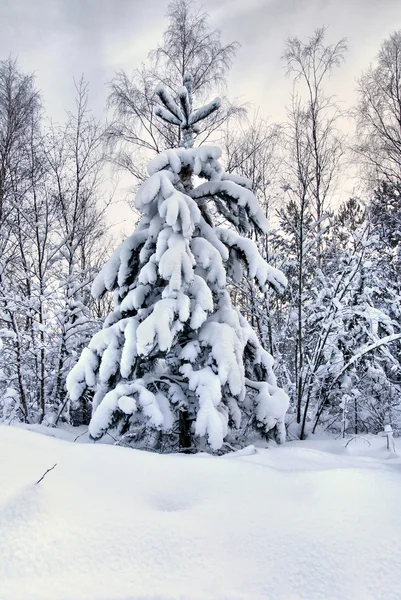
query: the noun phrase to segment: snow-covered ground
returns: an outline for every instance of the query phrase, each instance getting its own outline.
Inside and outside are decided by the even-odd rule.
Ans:
[[[85,436],[72,443],[77,433],[64,432],[64,440],[13,427],[0,426],[0,600],[263,600],[399,600],[401,596],[401,459],[383,449],[384,439],[372,437],[351,441],[346,449],[344,439],[286,443],[285,447],[259,448],[255,454],[239,453],[218,457],[203,454],[192,456],[160,455],[100,444],[81,443]],[[57,466],[36,486],[37,479],[57,462]]]

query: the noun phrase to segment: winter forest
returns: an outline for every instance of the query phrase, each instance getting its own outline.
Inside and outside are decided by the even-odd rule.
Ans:
[[[303,3],[269,0],[227,0],[203,5],[197,0],[17,0],[0,4],[0,170],[0,600],[401,600],[401,11],[392,0],[313,0]],[[336,23],[315,24],[330,6]],[[351,32],[356,13],[360,32],[341,38],[336,31]],[[61,99],[62,113],[54,112],[54,97]],[[22,36],[24,22],[36,24]]]
[[[105,120],[96,120],[91,111],[90,83],[83,78],[75,80],[76,100],[63,124],[49,121],[33,74],[22,72],[15,57],[0,61],[0,417],[3,422],[39,423],[51,427],[87,425],[94,440],[109,435],[120,444],[162,452],[203,450],[225,452],[258,439],[300,439],[322,429],[337,436],[382,432],[390,426],[396,435],[401,425],[401,69],[401,32],[393,32],[357,77],[358,104],[348,107],[326,90],[332,74],[347,61],[347,39],[332,40],[323,26],[304,39],[289,37],[281,47],[283,74],[292,81],[292,94],[285,99],[287,119],[279,124],[264,119],[244,102],[231,98],[225,79],[240,49],[237,41],[226,41],[199,6],[185,0],[174,0],[168,7],[165,32],[157,48],[150,48],[147,63],[111,75]],[[132,231],[127,237],[107,223],[114,194],[105,184],[109,170],[129,178]],[[343,198],[344,177],[352,177],[355,195]]]

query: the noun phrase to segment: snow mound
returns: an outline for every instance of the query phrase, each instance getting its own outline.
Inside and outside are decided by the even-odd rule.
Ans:
[[[18,428],[0,426],[0,600],[349,600],[399,600],[401,585],[401,492],[401,459],[381,460],[376,450],[370,457],[350,455],[343,442],[288,443],[283,448],[256,449],[252,447],[220,458],[204,454],[188,456],[160,455],[94,443],[73,443]],[[56,462],[57,466],[36,486],[35,482]]]

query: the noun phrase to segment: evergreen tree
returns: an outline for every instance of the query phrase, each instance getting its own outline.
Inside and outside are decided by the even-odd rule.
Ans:
[[[232,304],[227,287],[227,280],[238,282],[245,273],[254,278],[262,290],[269,284],[278,291],[284,290],[287,281],[281,272],[269,266],[261,257],[254,242],[244,236],[252,231],[267,232],[267,223],[247,179],[224,172],[219,162],[221,151],[216,146],[193,147],[194,136],[202,121],[219,109],[219,98],[196,110],[192,107],[192,77],[187,74],[175,100],[162,85],[156,90],[160,103],[155,113],[164,121],[177,127],[180,133],[180,147],[162,152],[148,166],[149,178],[139,188],[134,205],[143,214],[133,233],[118,248],[95,280],[92,290],[96,298],[108,291],[114,291],[115,308],[105,321],[103,330],[94,336],[66,381],[73,405],[77,404],[88,389],[95,390],[94,411],[90,425],[90,434],[97,439],[113,427],[119,435],[128,434],[139,440],[147,433],[147,442],[160,449],[179,443],[181,448],[188,449],[199,441],[215,450],[220,448],[230,429],[239,427],[242,410],[252,411],[254,424],[264,432],[275,431],[279,440],[285,438],[284,415],[289,402],[286,394],[276,385],[271,354],[263,349],[252,327]],[[215,221],[223,221],[227,226],[215,226]]]

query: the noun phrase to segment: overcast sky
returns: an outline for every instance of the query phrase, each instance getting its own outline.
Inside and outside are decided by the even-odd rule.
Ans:
[[[118,69],[130,71],[139,66],[149,52],[160,41],[166,22],[167,0],[0,0],[0,58],[5,58],[10,54],[19,58],[20,67],[26,72],[35,72],[38,87],[41,91],[49,115],[55,120],[62,120],[66,109],[73,108],[73,77],[79,78],[82,72],[90,83],[90,105],[100,117],[107,97],[107,83]],[[343,37],[348,38],[349,49],[346,62],[331,80],[331,90],[346,109],[355,102],[356,79],[374,58],[383,39],[396,29],[401,29],[401,0],[205,0],[202,5],[210,15],[211,26],[221,29],[224,42],[236,40],[242,44],[228,81],[228,93],[250,103],[264,115],[276,121],[283,121],[292,83],[286,78],[281,56],[286,37],[296,35],[306,39],[318,27],[327,26],[326,43],[334,43]]]
[[[138,66],[160,39],[166,23],[165,16],[167,1],[161,0],[0,0],[0,56],[17,55],[22,69],[35,72],[38,86],[42,91],[48,110],[54,118],[62,118],[64,110],[70,106],[73,94],[72,78],[84,73],[90,84],[92,105],[97,112],[102,110],[107,93],[105,86],[115,71],[122,68],[130,70]],[[401,0],[215,0],[205,0],[202,5],[210,14],[212,25],[221,29],[225,41],[237,40],[242,44],[229,79],[229,93],[261,107],[262,112],[278,120],[284,117],[283,107],[288,100],[289,82],[285,80],[283,64],[280,59],[285,39],[291,35],[310,36],[315,28],[324,25],[328,27],[327,42],[332,43],[343,37],[348,37],[349,49],[346,63],[333,80],[333,86],[340,100],[349,105],[354,99],[355,79],[374,57],[382,40],[401,25]]]

